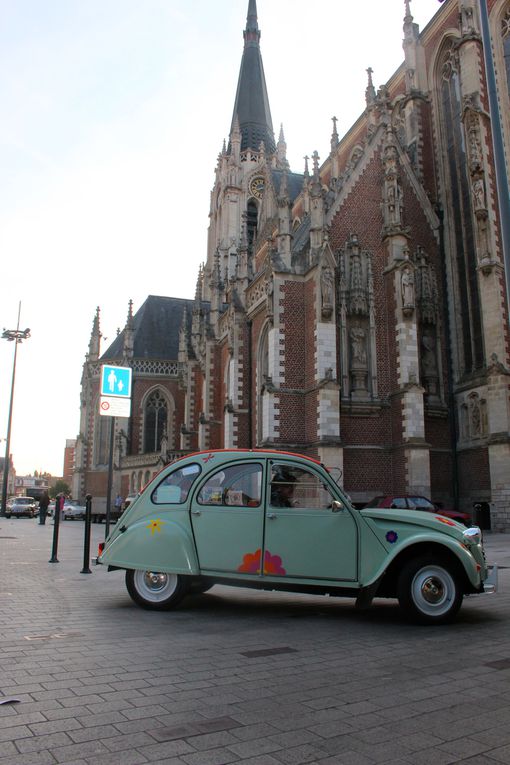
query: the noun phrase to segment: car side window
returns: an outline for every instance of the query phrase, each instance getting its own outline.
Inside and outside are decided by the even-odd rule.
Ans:
[[[391,508],[398,509],[407,509],[408,507],[407,502],[405,497],[394,497],[391,504]]]
[[[262,465],[258,463],[245,464],[227,466],[213,474],[205,483],[200,490],[197,497],[198,504],[204,505],[247,507],[258,507],[261,503],[262,469]]]
[[[313,509],[331,509],[334,499],[328,487],[315,473],[303,468],[285,463],[272,465],[270,480],[270,503],[272,507],[289,507]]]
[[[154,504],[182,504],[187,500],[190,489],[201,471],[200,465],[194,463],[187,465],[172,472],[165,477],[152,492],[151,499]]]

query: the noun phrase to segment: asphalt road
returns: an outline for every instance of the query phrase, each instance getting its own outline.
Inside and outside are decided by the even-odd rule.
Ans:
[[[424,765],[464,762],[481,765],[510,762],[510,535],[487,535],[488,558],[501,566],[498,595],[466,598],[455,624],[433,628],[408,625],[394,601],[377,600],[368,612],[356,612],[353,601],[216,587],[206,594],[190,597],[174,612],[147,612],[134,605],[125,591],[123,574],[91,565],[92,574],[83,574],[83,522],[61,523],[58,563],[49,563],[53,528],[28,519],[0,519],[0,700],[15,696],[20,702],[0,704],[0,765],[137,765],[144,762],[171,765],[218,765],[241,762],[245,765],[317,763],[324,765],[367,765],[377,763]],[[93,526],[93,554],[104,533],[104,526]]]

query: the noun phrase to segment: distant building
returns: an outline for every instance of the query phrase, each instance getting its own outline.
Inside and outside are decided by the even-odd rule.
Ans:
[[[43,493],[48,491],[50,486],[50,475],[38,475],[36,476],[29,475],[25,476],[15,476],[15,496],[30,496],[39,499]]]
[[[63,469],[63,479],[71,488],[75,466],[76,439],[66,439],[66,443],[64,452]]]
[[[103,360],[132,366],[134,377],[132,419],[117,422],[114,436],[114,491],[136,491],[164,462],[187,450],[261,446],[307,453],[342,471],[345,490],[360,504],[379,494],[421,494],[472,511],[474,502],[490,503],[493,530],[510,530],[510,349],[504,268],[478,5],[468,0],[447,0],[421,34],[413,19],[409,0],[404,0],[404,61],[388,82],[375,88],[372,69],[367,69],[366,109],[343,137],[333,121],[329,154],[321,163],[316,151],[298,174],[289,168],[283,128],[275,139],[262,62],[256,1],[249,0],[240,73],[229,137],[218,157],[211,200],[206,264],[199,269],[194,301],[150,296],[134,317],[130,306],[126,328],[101,357],[99,312],[95,319],[82,381],[80,432],[76,448],[75,491],[105,496],[111,419],[98,416],[98,371]],[[507,161],[510,156],[510,0],[488,0]],[[300,94],[297,68],[288,75],[304,110],[314,110],[314,93]],[[339,46],[339,71],[323,72],[317,59],[317,76],[330,78],[332,93],[338,92],[336,80],[345,75]]]

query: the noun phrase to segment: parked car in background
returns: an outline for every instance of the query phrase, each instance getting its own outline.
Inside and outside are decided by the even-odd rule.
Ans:
[[[15,517],[24,517],[34,518],[38,511],[38,504],[34,497],[23,496],[15,498],[11,501],[7,501],[5,516],[6,518]]]
[[[64,503],[61,513],[61,520],[82,520],[85,518],[86,510],[85,506],[81,505],[77,500],[66,499]]]
[[[461,523],[466,526],[471,526],[472,520],[468,514],[448,508],[444,508],[441,503],[434,503],[425,497],[417,495],[391,495],[389,496],[377,496],[364,506],[368,508],[392,508],[401,509],[418,510],[441,515]]]

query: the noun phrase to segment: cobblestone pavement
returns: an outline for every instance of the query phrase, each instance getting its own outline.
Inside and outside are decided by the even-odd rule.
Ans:
[[[91,575],[83,574],[83,522],[62,523],[57,563],[49,564],[53,525],[39,526],[31,519],[0,519],[0,697],[18,697],[21,703],[0,705],[0,765],[136,765],[147,762],[168,765],[272,765],[308,763],[359,765],[382,763],[422,765],[468,762],[474,765],[510,763],[510,535],[487,535],[488,557],[501,565],[499,595],[466,598],[456,623],[436,628],[408,626],[395,602],[378,600],[368,612],[355,611],[353,601],[215,587],[208,593],[187,598],[175,612],[147,612],[134,605],[125,591],[123,574],[91,565]],[[105,529],[93,526],[93,552]]]

